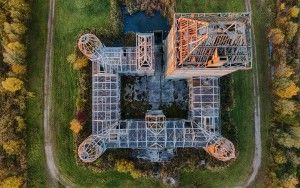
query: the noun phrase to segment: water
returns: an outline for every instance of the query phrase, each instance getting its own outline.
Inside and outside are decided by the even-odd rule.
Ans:
[[[167,19],[160,14],[161,13],[157,11],[152,15],[148,15],[144,12],[138,12],[131,15],[129,14],[125,8],[123,10],[123,16],[124,32],[137,32],[144,33],[161,32],[162,30],[163,36],[162,34],[163,39],[165,39],[169,31],[170,27]]]

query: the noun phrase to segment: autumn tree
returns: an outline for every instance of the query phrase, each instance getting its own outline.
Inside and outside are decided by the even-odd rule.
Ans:
[[[276,151],[273,155],[274,162],[278,164],[283,164],[287,162],[287,160],[284,153],[281,151]]]
[[[11,92],[15,92],[21,89],[22,89],[23,85],[23,81],[20,80],[20,79],[12,77],[8,78],[6,78],[6,80],[1,82],[3,88],[7,91]]]
[[[25,25],[21,23],[14,23],[16,22],[11,23],[5,22],[4,25],[4,31],[10,40],[10,41],[14,41],[21,40],[21,36],[24,35],[27,29]]]
[[[288,177],[283,179],[280,184],[280,187],[285,188],[296,188],[298,183],[299,183],[299,181],[297,177],[293,175],[292,175]]]
[[[294,70],[288,65],[285,63],[280,63],[276,68],[274,74],[277,78],[288,78],[292,75],[294,74]]]
[[[291,9],[290,7],[289,14],[292,18],[297,18],[299,13],[299,8],[295,6],[294,5]]]
[[[272,42],[273,44],[277,45],[281,44],[284,40],[285,36],[282,31],[282,30],[278,28],[273,28],[275,29],[271,29],[268,36]]]
[[[19,176],[13,176],[9,177],[5,179],[1,182],[0,183],[0,187],[5,188],[20,188],[22,186],[23,182],[23,178]]]
[[[21,140],[10,140],[8,141],[3,144],[3,148],[7,154],[8,153],[10,155],[18,155],[20,154],[24,144],[25,143]]]
[[[26,66],[25,65],[17,64],[13,64],[11,67],[12,72],[19,75],[24,75],[22,74],[26,73]]]
[[[17,41],[15,42],[11,42],[4,46],[5,51],[3,53],[3,61],[8,64],[12,65],[16,63],[23,64],[25,60],[26,56],[26,47],[21,43]]]
[[[296,34],[298,30],[298,23],[295,23],[291,21],[287,23],[286,26],[286,36],[288,41],[291,42]]]
[[[80,122],[76,119],[73,119],[70,123],[70,129],[71,129],[73,133],[78,134],[82,128],[82,126]]]
[[[292,81],[286,78],[280,78],[282,79],[278,79],[274,84],[274,92],[278,97],[285,98],[291,98],[296,95],[300,90],[298,86]]]
[[[74,61],[73,65],[73,69],[76,70],[80,70],[88,65],[88,59],[84,57],[80,57],[82,58],[78,58]]]
[[[290,128],[290,132],[288,133],[280,133],[278,136],[278,143],[288,148],[293,148],[300,149],[300,127],[296,126],[294,126]]]
[[[8,2],[7,0],[7,4],[6,8],[10,14],[10,16],[14,22],[22,22],[27,21],[30,15],[30,7],[28,3],[24,0],[9,0]]]
[[[282,99],[280,99],[276,101],[275,102],[274,108],[276,112],[282,116],[293,116],[295,113],[297,109],[296,103],[294,101],[290,100]]]

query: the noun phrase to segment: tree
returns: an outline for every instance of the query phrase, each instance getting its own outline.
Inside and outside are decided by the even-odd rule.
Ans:
[[[14,22],[22,22],[26,21],[29,17],[30,13],[30,7],[28,3],[24,0],[10,0],[8,1],[7,2],[7,9],[10,14],[10,16]]]
[[[0,181],[0,187],[5,188],[18,188],[22,186],[23,182],[23,178],[19,176],[12,176],[10,177],[9,177],[5,179],[4,179],[2,183]]]
[[[133,162],[125,160],[117,160],[115,167],[118,172],[124,172],[122,173],[130,172],[135,169]]]
[[[283,164],[287,162],[287,160],[283,152],[281,151],[276,151],[276,153],[275,153],[273,158],[275,163],[279,164]]]
[[[6,142],[4,142],[3,147],[3,148],[7,154],[12,155],[19,155],[21,153],[24,143],[22,140],[10,140]]]
[[[292,18],[297,18],[299,13],[299,8],[295,6],[294,5],[291,9],[290,7],[289,14]]]
[[[20,35],[26,34],[25,33],[27,29],[25,25],[21,23],[14,23],[16,22],[11,23],[5,22],[4,25],[4,32],[8,35],[16,35],[15,39],[20,39]],[[15,38],[11,37],[9,37],[13,39]]]
[[[298,30],[298,24],[291,21],[287,23],[286,26],[286,36],[288,41],[291,42],[296,34]]]
[[[18,78],[10,77],[11,78],[6,78],[6,80],[1,82],[3,88],[7,91],[11,92],[15,92],[21,89],[22,89],[23,85],[23,81],[19,80]]]
[[[288,78],[292,75],[294,74],[294,70],[288,65],[285,63],[281,63],[276,67],[275,72],[276,73],[274,73],[277,78]]]
[[[76,119],[73,119],[70,123],[70,129],[71,129],[73,133],[78,134],[82,128],[82,126],[80,122]]]
[[[25,60],[26,56],[26,47],[22,44],[20,42],[16,41],[17,42],[11,42],[4,46],[5,51],[3,53],[3,61],[8,64],[12,65],[16,63],[23,64]]]
[[[88,65],[88,59],[84,57],[83,57],[76,59],[74,63],[73,64],[73,69],[76,70],[80,70]]]
[[[23,75],[26,71],[26,66],[25,65],[17,64],[13,64],[11,67],[12,72],[16,74]]]
[[[273,28],[275,29],[271,29],[268,36],[273,44],[277,45],[281,44],[284,40],[285,36],[282,31],[282,30],[278,28]]]
[[[274,92],[278,97],[285,98],[291,98],[296,95],[300,90],[300,88],[292,81],[286,78],[282,78],[277,80],[276,81],[274,84]]]
[[[279,114],[281,115],[279,116],[293,116],[295,113],[297,109],[296,103],[294,101],[290,100],[282,99],[280,99],[275,101],[274,110]]]
[[[296,126],[292,126],[290,129],[290,133],[280,133],[280,135],[278,135],[278,143],[288,148],[295,148],[300,149],[300,127]]]
[[[279,187],[286,188],[296,188],[298,183],[299,183],[299,181],[297,177],[292,175],[288,177],[281,181],[281,186]]]

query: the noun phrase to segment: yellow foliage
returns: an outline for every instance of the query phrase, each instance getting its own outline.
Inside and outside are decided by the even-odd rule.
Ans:
[[[296,104],[293,100],[280,99],[275,101],[274,109],[279,115],[284,116],[293,116],[295,113],[297,109]]]
[[[269,35],[268,35],[271,40],[273,44],[277,45],[281,44],[284,40],[285,36],[282,31],[278,28],[273,28],[275,29],[271,29],[269,33]]]
[[[135,179],[142,177],[142,175],[141,171],[137,170],[134,170],[130,172],[131,176]]]
[[[281,152],[277,151],[274,156],[274,159],[275,163],[279,164],[283,164],[287,162],[287,160],[283,152]]]
[[[24,119],[20,116],[16,116],[16,118],[15,118],[17,122],[18,125],[16,130],[19,132],[25,129],[26,126],[25,123]]]
[[[115,167],[118,172],[126,172],[124,173],[128,172],[132,172],[130,171],[134,170],[134,166],[133,162],[125,160],[118,160],[116,163]]]
[[[299,13],[299,8],[295,6],[293,6],[289,11],[290,16],[294,18],[297,18]]]
[[[3,180],[1,184],[0,182],[0,187],[3,188],[17,188],[21,187],[23,183],[23,179],[22,177],[12,176],[10,177],[9,177]]]
[[[276,68],[275,72],[275,76],[279,78],[287,78],[291,76],[293,73],[294,75],[294,70],[289,66],[285,64],[287,63],[280,63]]]
[[[285,10],[285,7],[286,9],[285,3],[281,3],[279,6],[279,10],[281,11]]]
[[[11,77],[12,78],[7,78],[6,80],[1,82],[3,88],[7,91],[11,92],[15,92],[21,89],[22,89],[24,82],[17,78]]]
[[[80,122],[76,119],[73,119],[70,123],[70,129],[71,129],[73,133],[78,134],[82,128],[82,126]]]
[[[291,98],[296,95],[297,95],[297,94],[300,90],[300,88],[293,82],[288,82],[290,83],[286,84],[285,85],[278,88],[275,88],[275,94],[280,97],[283,98]]]
[[[294,176],[290,176],[290,177],[283,181],[282,180],[281,187],[286,188],[296,188],[296,187],[299,182],[298,178]]]
[[[23,142],[19,140],[10,140],[8,141],[3,144],[3,148],[5,151],[7,153],[11,155],[15,155],[20,154],[21,150],[23,146]]]
[[[76,59],[74,63],[73,64],[73,69],[75,70],[79,70],[87,66],[88,64],[88,59],[84,57]]]
[[[129,173],[132,177],[136,179],[136,178],[140,178],[142,175],[141,171],[137,170],[134,165],[132,161],[123,160],[122,158],[122,160],[118,160],[116,163],[115,168],[118,172],[127,173]]]
[[[19,64],[13,64],[11,67],[11,69],[13,73],[22,75],[23,74],[26,72],[26,66]]]

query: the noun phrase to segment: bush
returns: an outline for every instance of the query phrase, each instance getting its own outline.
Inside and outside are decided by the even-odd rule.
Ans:
[[[5,188],[18,188],[22,186],[23,182],[23,178],[19,176],[18,177],[16,176],[12,176],[10,177],[9,177],[5,179],[4,179],[2,183],[0,183],[0,187]]]
[[[3,88],[7,91],[11,92],[15,92],[21,89],[22,89],[24,82],[17,78],[11,77],[12,78],[7,78],[6,80],[1,82]]]
[[[83,57],[76,59],[73,64],[73,69],[76,70],[80,70],[87,66],[88,64],[88,59],[84,57]]]
[[[134,165],[132,161],[122,160],[118,160],[115,165],[115,169],[119,172],[124,173],[129,173],[134,179],[142,177],[142,175],[141,171],[137,170]]]
[[[270,39],[273,44],[277,45],[281,44],[284,40],[285,36],[281,30],[282,29],[276,28],[272,29],[271,29],[268,36],[269,36]]]
[[[12,72],[16,74],[23,75],[25,72],[26,74],[26,66],[25,65],[17,64],[13,64],[11,67]]]
[[[297,18],[299,13],[299,8],[295,6],[293,6],[289,11],[289,15],[293,18]]]
[[[25,143],[21,140],[10,140],[8,141],[3,144],[3,148],[7,154],[8,153],[10,155],[18,155],[20,154],[24,144]]]
[[[80,122],[76,119],[73,119],[70,123],[70,129],[71,129],[73,133],[77,134],[82,130],[82,126]]]

